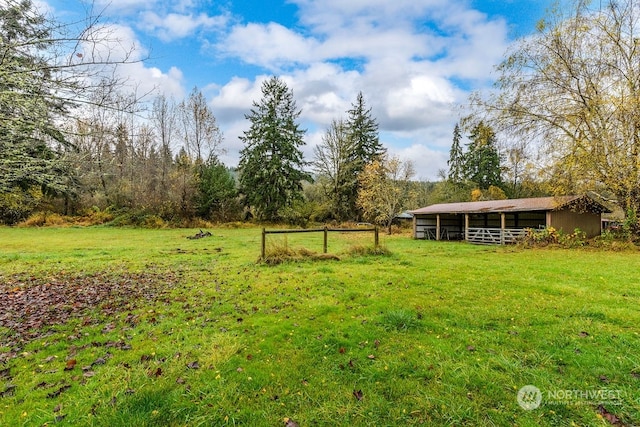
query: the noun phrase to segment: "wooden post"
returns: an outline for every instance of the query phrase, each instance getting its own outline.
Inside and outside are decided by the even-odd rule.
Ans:
[[[374,244],[375,248],[378,248],[379,244],[379,234],[377,225],[374,229]]]
[[[413,227],[413,238],[416,239],[418,238],[417,233],[417,216],[415,215],[414,214],[412,219]]]
[[[328,250],[328,229],[326,225],[324,228],[324,234],[323,249],[323,253],[325,253],[326,254]]]
[[[435,235],[436,237],[436,241],[439,241],[441,236],[440,235],[440,227],[441,223],[440,214],[436,214],[436,231]]]
[[[500,240],[500,244],[503,245],[504,245],[505,241],[505,237],[506,221],[506,215],[503,211],[503,213],[501,213],[501,223]]]
[[[464,237],[465,241],[468,241],[469,235],[469,230],[468,232],[469,226],[469,214],[465,213],[464,222]]]
[[[263,259],[264,260],[266,256],[266,230],[264,227],[262,230],[261,253],[261,259]]]

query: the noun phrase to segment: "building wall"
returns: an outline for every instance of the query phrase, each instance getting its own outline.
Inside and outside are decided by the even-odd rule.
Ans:
[[[578,228],[587,234],[587,238],[591,238],[601,234],[601,214],[593,213],[579,213],[566,210],[564,211],[559,211],[549,212],[549,223],[546,225],[553,227],[558,230],[561,230],[565,233],[573,233],[576,228]]]

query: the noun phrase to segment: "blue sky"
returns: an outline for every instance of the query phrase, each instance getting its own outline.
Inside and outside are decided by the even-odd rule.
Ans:
[[[293,89],[298,107],[302,109],[301,122],[307,130],[305,153],[309,160],[331,120],[342,118],[360,90],[379,123],[381,139],[391,154],[414,161],[418,179],[436,179],[438,170],[445,168],[457,113],[471,91],[489,87],[495,77],[493,69],[513,40],[531,33],[554,0],[170,0],[94,0],[93,9],[102,12],[102,22],[111,24],[123,47],[136,46],[136,58],[150,57],[146,61],[128,66],[119,71],[138,84],[140,92],[155,89],[180,101],[196,85],[205,94],[224,134],[224,163],[235,167],[242,144],[238,138],[248,126],[244,116],[254,100],[259,100],[262,80],[277,74]],[[37,0],[61,21],[70,21],[83,16],[88,4],[75,0]]]

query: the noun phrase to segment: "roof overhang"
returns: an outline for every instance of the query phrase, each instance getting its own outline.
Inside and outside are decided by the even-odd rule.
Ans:
[[[577,212],[606,213],[611,211],[608,207],[587,195],[581,196],[564,196],[498,200],[454,203],[438,204],[432,205],[416,210],[409,212],[414,215],[443,214],[474,214],[507,213],[539,211],[550,211],[569,210]]]

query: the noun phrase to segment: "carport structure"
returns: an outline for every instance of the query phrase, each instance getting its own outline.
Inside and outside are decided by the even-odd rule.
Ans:
[[[588,238],[601,234],[601,213],[611,212],[606,206],[587,195],[581,196],[562,196],[484,201],[437,204],[409,212],[413,215],[413,237],[417,239],[450,240],[465,240],[473,243],[492,244],[512,243],[525,234],[527,229],[538,229],[550,227],[566,232],[572,232],[577,228],[586,233]]]

